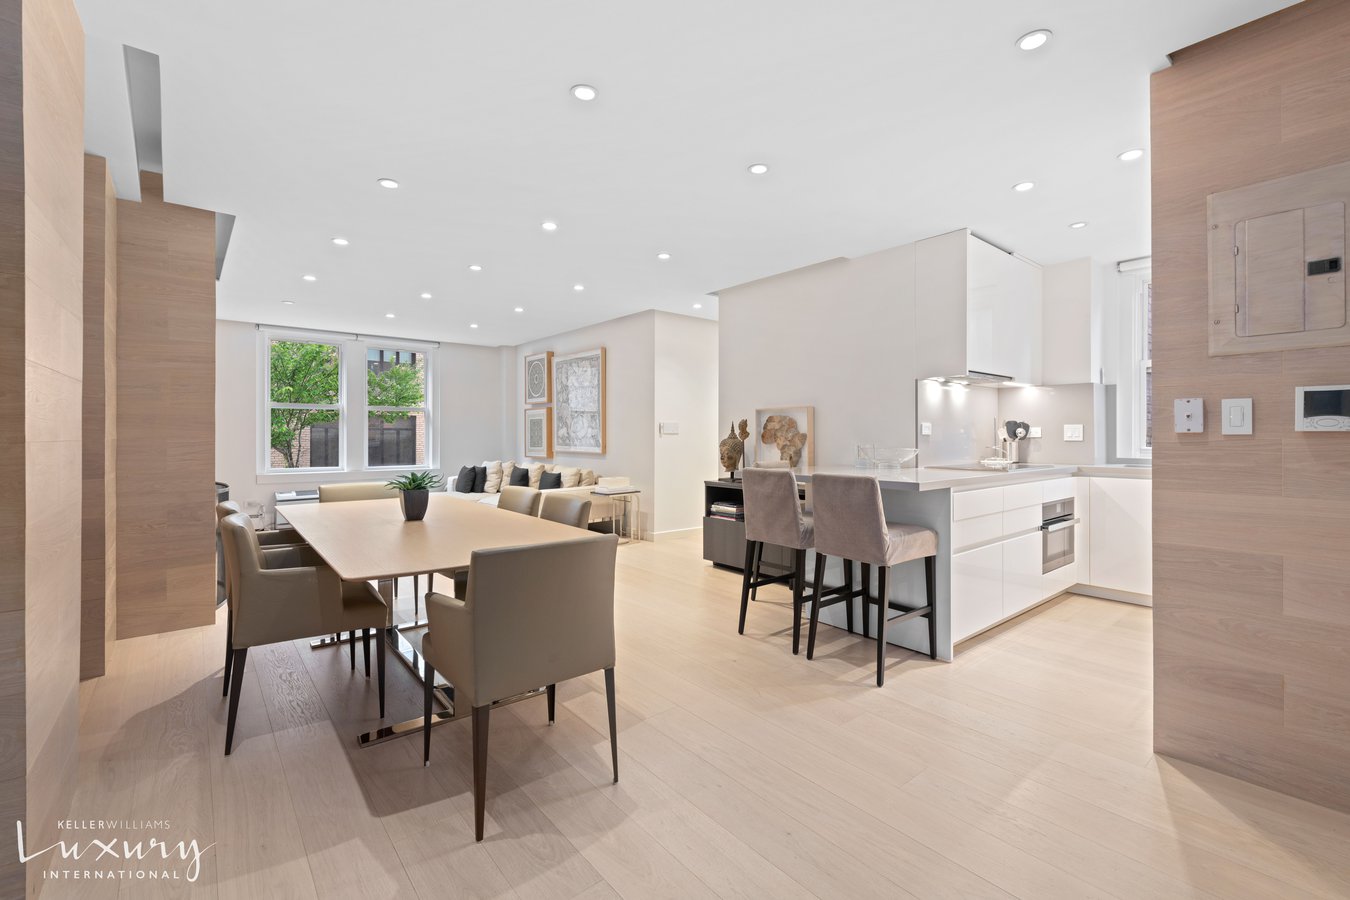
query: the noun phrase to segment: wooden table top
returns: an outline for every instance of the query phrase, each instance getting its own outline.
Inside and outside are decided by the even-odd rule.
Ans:
[[[424,521],[405,522],[398,498],[357,501],[287,505],[285,518],[342,579],[351,581],[386,579],[451,569],[468,569],[473,550],[541,544],[578,538],[585,533],[574,527],[432,492]]]

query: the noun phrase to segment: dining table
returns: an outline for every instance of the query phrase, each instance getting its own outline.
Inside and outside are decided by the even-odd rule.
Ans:
[[[401,622],[395,619],[395,586],[399,578],[435,573],[447,575],[447,593],[453,573],[469,569],[474,551],[506,547],[530,546],[575,539],[579,533],[575,527],[440,493],[432,493],[423,520],[406,521],[398,498],[307,504],[287,507],[286,518],[304,540],[345,582],[375,582],[390,611],[384,635],[395,657],[401,660],[420,681],[426,676],[419,650],[407,638],[403,632],[427,626],[424,618]],[[359,736],[358,741],[363,748],[422,730],[422,717],[379,728]],[[456,720],[453,687],[437,673],[433,694],[441,708],[433,714],[433,725]],[[333,636],[312,641],[315,650],[338,645]],[[511,701],[538,693],[534,690]]]

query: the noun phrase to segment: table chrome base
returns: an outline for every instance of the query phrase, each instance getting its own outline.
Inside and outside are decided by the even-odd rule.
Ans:
[[[362,734],[358,739],[358,746],[363,748],[375,745],[393,739],[422,732],[424,725],[424,717],[418,717]],[[431,727],[471,718],[471,712],[456,713],[452,700],[453,690],[449,690],[449,698],[438,684],[433,696],[446,708],[432,713]],[[493,702],[489,707],[494,709],[528,699],[546,694],[546,687],[540,687],[506,699]]]

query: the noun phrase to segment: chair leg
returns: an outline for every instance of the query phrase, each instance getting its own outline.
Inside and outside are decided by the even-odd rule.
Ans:
[[[755,549],[755,541],[746,541],[746,556],[744,569],[739,618],[738,633],[743,635],[744,631],[753,576]]]
[[[227,632],[225,658],[223,673],[223,687],[222,696],[228,696],[231,675],[233,656],[232,633],[232,622],[233,618],[232,603],[227,603]]]
[[[556,699],[556,684],[549,684],[546,688],[547,711],[548,723],[551,727],[555,721]]]
[[[794,552],[794,576],[792,580],[793,626],[793,654],[798,655],[800,647],[802,602],[805,574],[806,550],[797,548]]]
[[[762,565],[762,558],[765,544],[761,541],[756,543],[753,565],[752,586],[750,592],[750,598],[751,602],[757,602],[757,586],[754,584],[760,580],[760,572]]]
[[[865,638],[870,636],[870,606],[871,568],[869,564],[861,563],[861,588],[862,594],[861,599],[862,633]]]
[[[481,842],[484,834],[486,775],[488,740],[489,706],[472,707],[472,719],[471,723],[472,741],[475,823],[475,840]]]
[[[356,670],[356,631],[354,630],[348,632],[349,636],[350,656],[350,664],[352,672]]]
[[[936,660],[937,656],[936,651],[937,629],[936,616],[936,556],[925,557],[925,575],[928,612],[927,617],[930,648],[930,658]]]
[[[877,650],[877,664],[876,681],[878,688],[884,684],[886,651],[887,645],[886,630],[889,609],[888,594],[888,578],[889,568],[885,566],[878,566],[878,601]]]
[[[807,660],[813,660],[817,632],[824,570],[828,558],[816,551],[815,558],[815,567],[813,581],[813,591],[814,595],[810,619],[807,649]]]
[[[841,560],[843,568],[843,583],[846,594],[851,595],[853,591],[853,561],[846,559]],[[854,599],[850,595],[845,604],[847,630],[851,635],[854,631]]]
[[[424,741],[424,766],[429,766],[429,759],[431,740],[433,697],[435,673],[431,663],[424,658],[424,727],[423,731]]]
[[[618,762],[615,682],[614,667],[604,669],[606,688],[613,776],[613,783],[618,783]]]
[[[369,678],[371,673],[370,666],[370,637],[371,629],[364,628],[360,630],[361,632],[362,646],[364,661],[364,667],[365,677]]]
[[[232,749],[232,744],[247,654],[247,648],[241,648],[233,651],[233,659],[231,676],[232,680],[232,690],[229,698],[225,747],[225,756],[231,755]]]
[[[376,646],[377,674],[379,701],[379,710],[381,720],[385,717],[386,654],[387,650],[387,641],[381,630],[371,629],[375,636]]]

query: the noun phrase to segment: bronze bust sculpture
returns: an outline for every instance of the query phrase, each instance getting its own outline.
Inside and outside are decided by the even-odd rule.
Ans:
[[[740,467],[743,457],[745,448],[744,441],[749,437],[748,420],[742,419],[739,423],[739,437],[737,433],[737,425],[733,422],[729,429],[728,436],[720,441],[718,449],[721,468],[727,471],[730,478],[735,480],[735,471]]]

